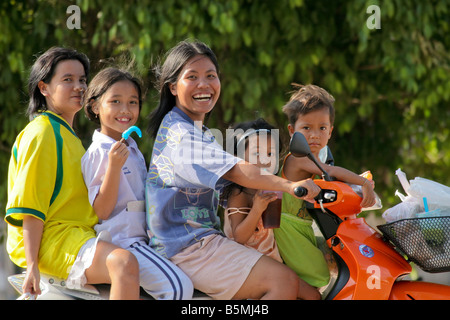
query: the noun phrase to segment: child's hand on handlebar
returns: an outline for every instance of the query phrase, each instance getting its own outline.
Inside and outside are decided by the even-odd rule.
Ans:
[[[367,179],[362,186],[363,199],[361,203],[361,208],[365,208],[373,206],[376,202],[376,195],[374,191],[374,182],[371,180]]]
[[[308,191],[306,195],[307,196],[302,197],[302,199],[309,202],[314,203],[314,199],[319,193],[321,189],[314,183],[312,179],[307,179],[305,180],[304,180],[293,183],[290,193],[295,196],[294,189],[298,187],[302,187],[307,189]]]

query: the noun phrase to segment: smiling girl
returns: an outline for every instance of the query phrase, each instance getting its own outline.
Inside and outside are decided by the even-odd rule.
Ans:
[[[183,41],[169,52],[164,63],[158,73],[160,98],[158,108],[150,115],[150,130],[156,138],[146,185],[147,219],[153,247],[176,264],[191,278],[195,287],[216,299],[295,299],[298,291],[298,279],[294,272],[279,262],[225,237],[222,231],[217,212],[219,193],[226,184],[233,182],[249,188],[269,189],[293,193],[294,187],[301,186],[308,188],[310,197],[317,195],[319,188],[310,180],[294,183],[272,175],[261,175],[261,169],[225,152],[217,142],[209,129],[203,124],[207,113],[211,112],[219,97],[221,88],[218,63],[212,50],[204,43]]]
[[[145,182],[147,170],[144,158],[133,138],[129,137],[124,142],[120,141],[124,131],[135,124],[138,119],[142,104],[142,93],[140,81],[129,73],[115,68],[106,68],[98,73],[93,79],[86,93],[84,106],[86,115],[92,120],[100,124],[100,129],[95,131],[93,135],[93,142],[82,159],[82,169],[85,182],[88,188],[89,199],[99,219],[99,223],[95,228],[98,233],[107,231],[111,234],[113,243],[132,252],[139,262],[140,284],[145,291],[157,299],[191,299],[194,287],[188,277],[176,266],[156,253],[148,244],[148,238],[146,230],[144,201],[145,195]]]

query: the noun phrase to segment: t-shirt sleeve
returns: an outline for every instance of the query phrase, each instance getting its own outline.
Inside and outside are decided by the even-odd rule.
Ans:
[[[8,186],[8,200],[5,220],[9,223],[16,226],[22,226],[23,219],[24,215],[31,215],[45,222],[47,213],[51,203],[57,180],[57,163],[58,159],[55,135],[51,127],[41,128],[30,129],[23,133],[14,145],[9,167]]]
[[[88,190],[89,201],[92,206],[94,201],[97,196],[104,178],[106,172],[108,161],[108,150],[100,146],[97,147],[91,146],[82,158],[81,163],[83,176],[86,186]]]
[[[241,160],[228,153],[209,135],[203,135],[198,132],[193,134],[185,134],[177,147],[173,149],[171,158],[174,163],[175,173],[176,179],[182,187],[193,187],[217,189],[219,181],[224,181],[220,178]]]

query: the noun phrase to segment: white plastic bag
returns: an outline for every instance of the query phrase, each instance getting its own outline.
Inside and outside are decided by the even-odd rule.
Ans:
[[[423,217],[429,210],[433,211],[437,209],[442,209],[446,212],[450,212],[450,188],[446,186],[430,180],[418,177],[408,182],[405,173],[398,169],[396,173],[403,188],[407,195],[407,197],[396,190],[396,195],[400,198],[402,202],[395,206],[387,210],[383,213],[383,217],[388,223],[402,219],[415,218],[419,214]]]
[[[388,209],[384,212],[382,216],[386,221],[388,223],[399,220],[413,218],[417,214],[424,211],[423,207],[419,201],[415,198],[411,196],[405,196],[397,191],[396,190],[396,195],[403,199],[401,203],[398,204],[393,207]]]
[[[410,182],[410,188],[409,193],[416,198],[421,199],[426,198],[428,205],[430,211],[438,209],[450,209],[450,187],[448,187],[439,183],[426,179],[420,177],[416,177],[415,179]]]

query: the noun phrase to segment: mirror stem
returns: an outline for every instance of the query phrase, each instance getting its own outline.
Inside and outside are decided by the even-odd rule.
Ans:
[[[309,159],[313,161],[316,165],[322,172],[322,178],[326,181],[332,181],[332,180],[329,175],[320,165],[315,158],[310,152],[307,156]]]

